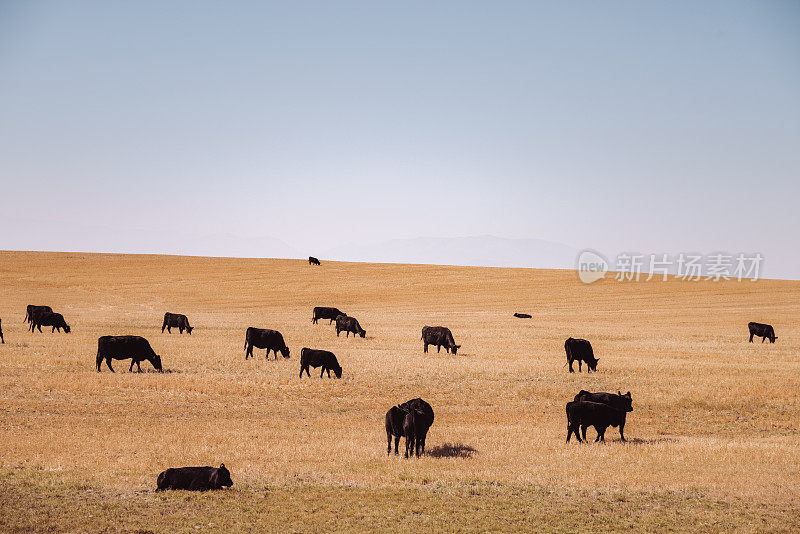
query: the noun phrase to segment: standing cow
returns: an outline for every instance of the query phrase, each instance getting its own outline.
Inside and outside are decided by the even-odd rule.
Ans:
[[[391,454],[392,439],[394,436],[395,448],[395,454],[398,454],[399,441],[401,437],[406,436],[406,450],[405,457],[407,458],[416,452],[417,457],[424,454],[425,442],[428,431],[434,420],[434,413],[430,404],[420,398],[416,398],[391,408],[387,411],[385,421],[385,428],[387,436],[387,454]]]
[[[309,265],[315,265],[319,266],[321,265],[319,259],[315,258],[317,257],[309,256],[308,261]]]
[[[156,370],[163,372],[161,358],[154,351],[147,340],[143,337],[131,335],[124,335],[120,336],[103,336],[98,339],[98,349],[96,361],[97,372],[101,372],[101,365],[104,359],[109,369],[114,372],[111,363],[112,359],[117,360],[132,359],[131,365],[128,371],[132,372],[135,363],[138,368],[138,372],[141,372],[141,368],[140,363],[145,360],[150,362]]]
[[[192,334],[193,327],[189,323],[188,318],[184,315],[167,312],[164,316],[162,327],[162,334],[166,328],[168,333],[171,333],[171,328],[174,327],[179,329],[179,333],[182,334],[186,330],[188,334]]]
[[[60,332],[63,329],[66,334],[71,332],[70,326],[66,324],[63,315],[59,313],[47,312],[35,313],[31,318],[30,329],[32,333],[36,328],[41,334],[42,330],[41,326],[51,326],[51,333],[57,330]]]
[[[34,316],[40,313],[48,312],[53,313],[52,307],[44,305],[40,306],[36,305],[27,305],[26,309],[26,313],[24,322],[28,323],[32,322]]]
[[[762,344],[767,339],[769,339],[771,343],[774,343],[777,337],[772,326],[768,324],[764,324],[755,322],[750,322],[748,325],[750,335],[749,340],[752,344],[754,336],[762,337]]]
[[[596,371],[596,367],[599,360],[594,357],[592,346],[587,340],[583,339],[568,338],[565,342],[565,350],[570,373],[574,373],[573,362],[577,360],[579,367],[579,373],[581,370],[581,362],[586,362],[587,366],[587,373],[591,371]]]
[[[335,319],[340,315],[346,315],[345,313],[334,307],[314,307],[312,317],[312,323],[316,325],[319,319],[328,319],[330,320],[329,324],[332,324]]]
[[[424,352],[427,353],[429,344],[437,346],[437,353],[439,353],[441,348],[444,347],[448,353],[452,350],[452,354],[456,355],[458,350],[462,345],[455,345],[454,337],[448,327],[435,326],[437,327],[424,326],[422,329],[422,336],[421,338],[424,342]]]
[[[352,331],[355,337],[357,333],[361,338],[365,338],[366,332],[360,325],[356,318],[344,315],[339,315],[336,319],[336,326],[337,338],[341,331],[347,331],[347,338]]]
[[[310,378],[310,367],[316,368],[321,367],[320,379],[327,372],[330,379],[330,371],[333,370],[336,378],[341,378],[342,374],[342,369],[335,355],[329,351],[306,348],[301,349],[301,357],[300,359],[301,367],[299,376],[301,379],[304,371]]]
[[[574,402],[585,401],[597,402],[608,405],[622,412],[621,419],[619,426],[620,436],[622,441],[626,441],[624,435],[624,428],[626,420],[626,414],[633,411],[631,393],[622,394],[618,390],[617,394],[601,392],[593,393],[582,390],[574,398]],[[587,426],[584,425],[580,427],[584,441],[586,438],[586,432]]]
[[[580,443],[582,440],[579,432],[582,427],[594,426],[598,434],[594,442],[601,441],[605,441],[604,436],[606,429],[610,426],[621,426],[624,422],[625,412],[603,403],[587,401],[568,402],[566,406],[567,421],[567,436],[566,440],[568,443],[573,432]]]
[[[276,361],[279,351],[285,359],[290,357],[290,352],[284,341],[282,334],[274,330],[248,327],[246,331],[246,335],[244,347],[246,352],[246,360],[253,355],[253,347],[261,349],[266,349],[266,358],[268,358],[270,351],[274,351]]]

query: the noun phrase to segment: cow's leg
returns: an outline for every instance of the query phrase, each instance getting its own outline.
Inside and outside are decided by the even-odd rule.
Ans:
[[[428,343],[424,343],[424,353],[427,353],[428,351]]]
[[[578,361],[579,368],[579,372],[582,372],[582,360],[580,359],[576,360]]]
[[[598,427],[599,426],[595,426],[595,430],[596,429],[598,434],[595,440],[595,442],[602,441],[604,442],[604,434],[606,430],[606,427],[602,426]]]
[[[585,425],[581,425],[580,428],[580,430],[582,434],[583,440],[586,440],[586,436],[587,428],[589,428]]]
[[[332,324],[332,323],[334,319],[330,319],[329,324],[329,325]]]
[[[166,323],[162,325],[162,333],[163,333],[167,325],[166,324]]]
[[[37,327],[39,332],[42,333],[41,324],[38,324]]]
[[[399,454],[399,446],[400,436],[395,436],[394,441],[395,456]]]
[[[325,368],[326,367],[322,366],[321,375],[320,373],[320,378],[323,378],[324,376]]]
[[[753,341],[754,333],[752,332],[750,333],[749,342],[752,343]]]
[[[387,455],[390,455],[391,453],[392,433],[387,431]]]
[[[115,372],[112,366],[111,365],[111,358],[109,357],[107,357],[106,360],[107,365],[109,369],[111,372]]]
[[[340,331],[337,327],[336,331],[337,333],[337,337],[339,337]]]
[[[440,353],[441,345],[437,345],[437,353]]]
[[[763,344],[766,339],[766,336],[765,336],[763,337],[762,338],[762,342]]]
[[[184,330],[183,327],[179,327],[179,334],[181,334],[182,335]]]
[[[568,359],[569,368],[569,372],[572,373],[574,373],[573,365],[573,361],[572,359]]]
[[[136,371],[140,373],[142,372],[141,367],[141,360],[137,360],[137,367],[138,371]]]
[[[132,371],[135,361],[136,360],[132,358],[131,364],[129,370],[129,372],[133,372]]]
[[[625,422],[622,422],[620,425],[620,436],[622,441],[626,441],[626,440],[624,436],[624,430]]]
[[[574,430],[574,425],[573,425],[568,422],[567,426],[568,434],[567,432],[566,442],[568,443],[574,431],[576,438],[580,443],[580,436],[577,431],[576,433]]]

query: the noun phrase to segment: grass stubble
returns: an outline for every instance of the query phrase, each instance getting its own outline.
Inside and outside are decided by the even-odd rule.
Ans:
[[[301,261],[5,252],[0,253],[0,315],[6,340],[0,354],[0,531],[148,532],[245,531],[588,531],[597,530],[686,531],[795,531],[799,530],[800,437],[799,283],[790,281],[621,283],[607,280],[584,286],[571,271],[322,262],[316,269]],[[566,443],[565,404],[579,389],[632,392],[634,403],[623,444],[611,428],[606,445]],[[387,457],[383,418],[388,407],[418,395],[431,402],[437,415],[427,441],[431,454],[417,460]],[[126,361],[115,362],[116,374],[93,369],[98,336],[110,334],[144,335],[162,357],[167,373],[128,373]],[[157,473],[169,466],[220,464],[230,468],[235,485],[228,491],[195,494],[184,492],[153,493]],[[246,326],[280,329],[292,351],[290,360],[243,359]],[[332,349],[344,369],[343,379],[298,378],[301,347]],[[49,304],[62,313],[74,330],[70,335],[28,333],[22,321],[26,304]],[[328,323],[310,324],[314,305],[333,305],[360,319],[367,339],[339,337]],[[563,341],[570,336],[590,339],[600,360],[597,374],[566,372]],[[421,326],[448,325],[462,348],[457,356],[422,352]],[[160,333],[165,311],[185,313],[196,328],[192,336]],[[773,323],[779,338],[776,344],[747,343],[747,321]],[[512,318],[515,310],[533,314],[529,321]]]

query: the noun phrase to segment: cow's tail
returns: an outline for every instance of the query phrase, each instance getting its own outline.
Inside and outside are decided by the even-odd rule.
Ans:
[[[29,314],[27,310],[26,309],[26,313],[25,317],[24,322],[28,322],[29,318]]]
[[[246,333],[244,344],[244,349],[242,350],[247,350],[248,339],[249,335],[249,329]]]
[[[101,370],[101,366],[103,359],[101,348],[99,345],[96,360],[96,367],[98,372],[102,371]]]

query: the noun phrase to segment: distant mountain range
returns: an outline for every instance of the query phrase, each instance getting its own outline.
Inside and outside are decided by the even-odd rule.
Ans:
[[[324,252],[320,257],[332,260],[386,263],[409,263],[501,267],[561,268],[568,269],[574,268],[578,250],[563,244],[536,239],[511,239],[486,235],[479,236],[452,238],[435,238],[423,237],[411,239],[397,239],[371,244],[355,244],[335,247]]]

